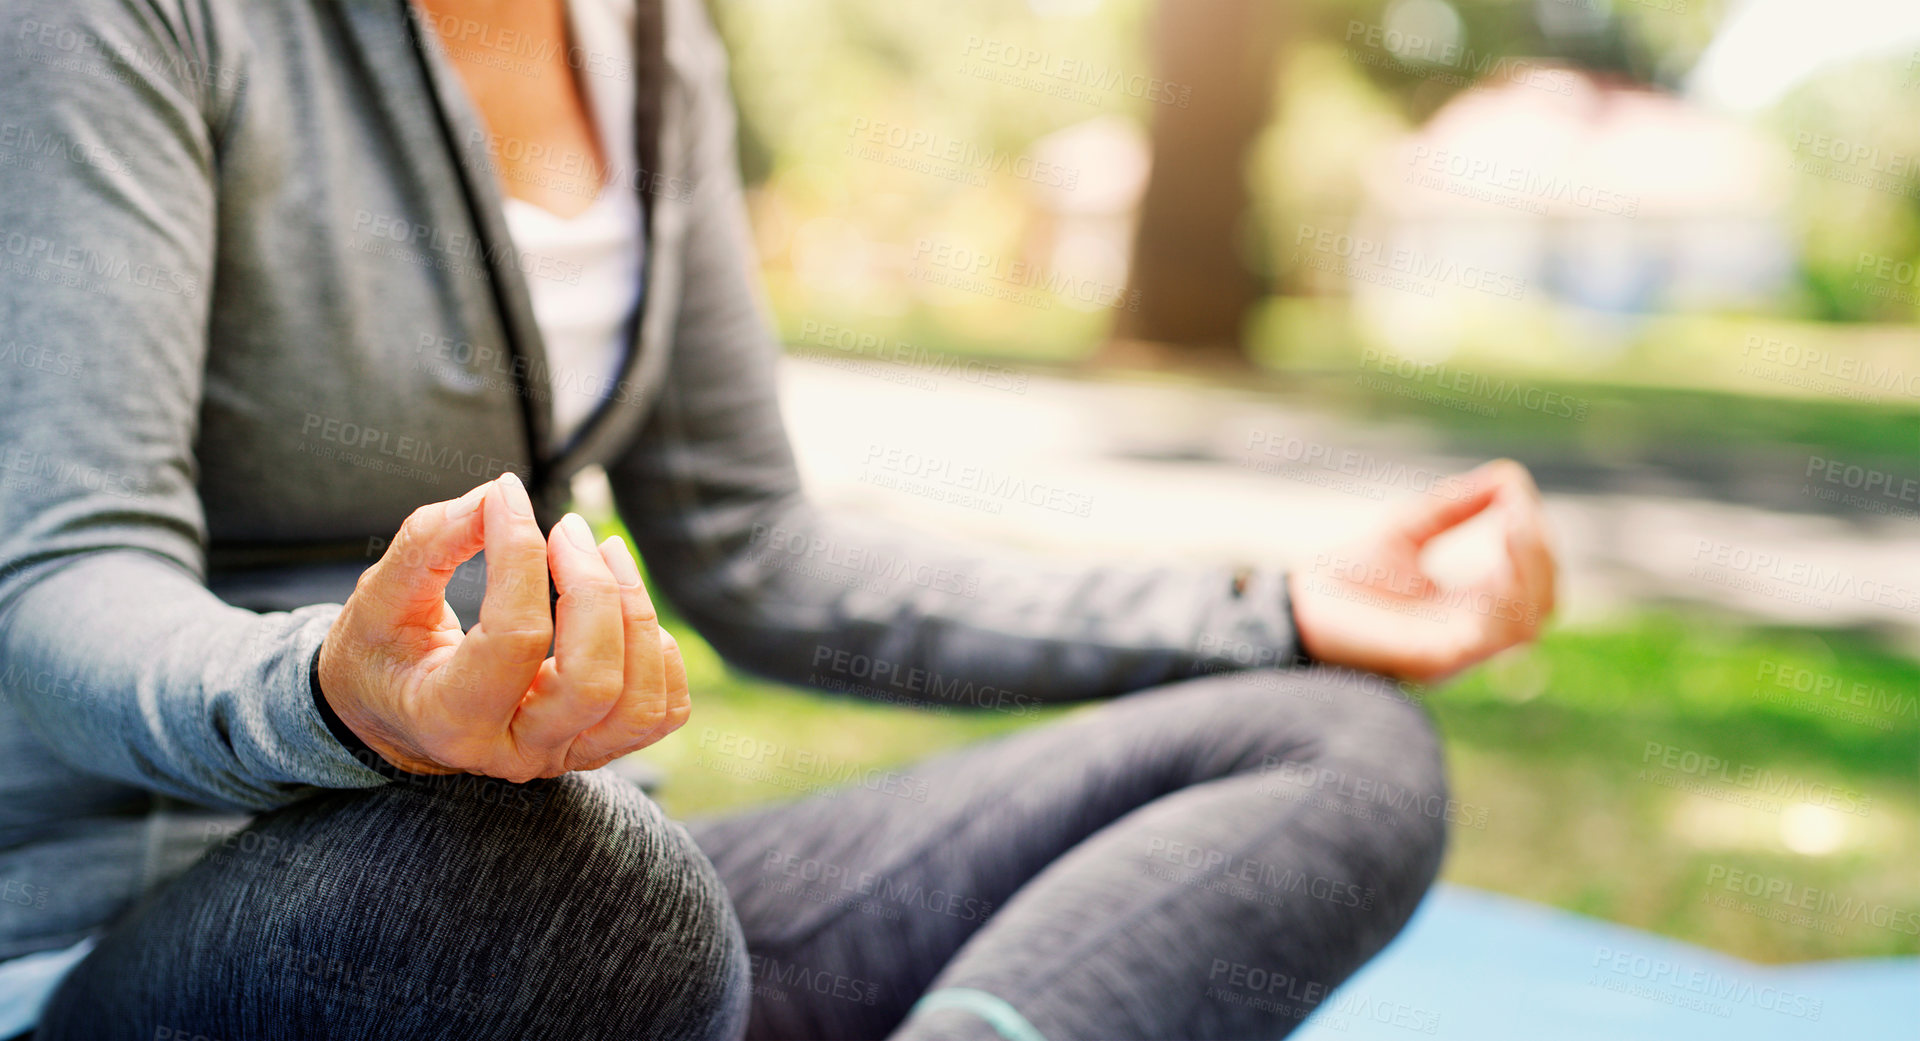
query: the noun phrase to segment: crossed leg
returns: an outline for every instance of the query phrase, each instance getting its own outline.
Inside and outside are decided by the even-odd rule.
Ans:
[[[1435,875],[1443,849],[1447,798],[1437,741],[1426,714],[1382,680],[1348,672],[1314,669],[1218,675],[1124,697],[1061,722],[903,768],[904,778],[691,825],[725,882],[745,930],[754,976],[749,1037],[770,1039],[1271,1038],[1286,1033],[1402,927]]]

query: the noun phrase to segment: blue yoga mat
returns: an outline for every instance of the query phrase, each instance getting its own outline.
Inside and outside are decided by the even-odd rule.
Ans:
[[[1443,885],[1432,891],[1398,940],[1327,1000],[1294,1037],[1307,1041],[1415,1041],[1426,1038],[1474,1041],[1636,1041],[1641,1038],[1697,1041],[1915,1041],[1920,1038],[1920,958],[1863,959],[1773,966],[1759,965],[1664,937],[1487,892]]]

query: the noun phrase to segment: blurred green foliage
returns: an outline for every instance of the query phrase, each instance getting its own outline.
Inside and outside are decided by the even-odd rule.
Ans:
[[[1891,281],[1868,276],[1879,267],[1879,258],[1920,268],[1920,54],[1911,57],[1854,62],[1819,75],[1795,90],[1766,118],[1769,129],[1790,149],[1797,172],[1790,206],[1794,229],[1802,250],[1799,310],[1813,318],[1831,321],[1912,321],[1920,312],[1920,280]]]
[[[1114,313],[1077,311],[1065,298],[1046,308],[938,291],[899,276],[917,244],[935,238],[1000,257],[1020,257],[1047,228],[1031,185],[1001,169],[974,180],[912,172],[858,153],[857,138],[877,127],[903,129],[971,150],[1023,155],[1050,133],[1097,119],[1116,119],[1143,132],[1163,107],[1122,90],[1065,89],[1004,56],[1022,55],[1093,70],[1151,75],[1153,0],[1033,3],[1005,0],[956,5],[880,0],[713,0],[732,55],[743,154],[769,286],[779,309],[795,315],[849,314],[866,323],[926,321],[1042,358],[1084,354],[1103,340]],[[1345,228],[1360,209],[1365,175],[1407,133],[1473,83],[1472,69],[1502,58],[1585,69],[1608,83],[1676,90],[1710,39],[1727,5],[1696,0],[1452,0],[1464,63],[1352,43],[1355,27],[1380,26],[1397,6],[1385,0],[1312,0],[1289,9],[1269,126],[1247,167],[1256,208],[1237,249],[1284,295],[1310,288],[1285,248],[1298,224]],[[1920,313],[1920,288],[1859,276],[1862,256],[1920,261],[1920,64],[1895,58],[1851,63],[1808,79],[1753,124],[1773,143],[1782,167],[1795,163],[1781,219],[1799,265],[1789,291],[1740,305],[1749,314],[1848,322],[1904,321]],[[1875,158],[1830,162],[1813,151],[1816,137],[1874,150]],[[1579,364],[1580,356],[1551,341],[1532,354],[1533,365]]]

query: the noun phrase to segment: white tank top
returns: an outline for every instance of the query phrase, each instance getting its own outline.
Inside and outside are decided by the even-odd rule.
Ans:
[[[640,300],[644,239],[635,154],[633,59],[634,0],[567,0],[572,42],[567,56],[585,90],[587,104],[607,162],[606,182],[589,209],[567,219],[510,196],[504,205],[509,234],[523,258],[534,316],[544,338],[552,393],[555,443],[566,446],[599,404],[614,391],[633,334],[632,322]]]

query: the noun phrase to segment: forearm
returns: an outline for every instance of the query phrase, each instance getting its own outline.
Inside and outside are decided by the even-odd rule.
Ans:
[[[36,578],[10,595],[0,621],[0,685],[48,749],[79,768],[200,803],[258,809],[284,804],[313,787],[364,787],[382,782],[333,737],[312,700],[309,672],[313,656],[338,607],[324,604],[289,613],[259,614],[224,605],[181,568],[140,550],[94,552]]]
[[[637,533],[660,587],[730,662],[779,680],[880,699],[1023,711],[1041,703],[1107,697],[1216,670],[1292,664],[1298,649],[1282,574],[1276,571],[1068,564],[919,537],[820,511],[795,494],[760,512],[708,518],[701,539],[686,529]]]

